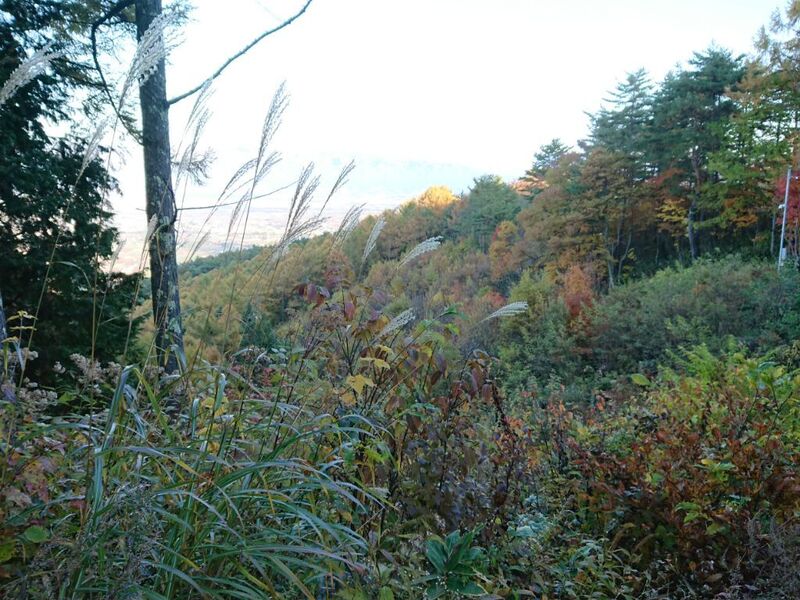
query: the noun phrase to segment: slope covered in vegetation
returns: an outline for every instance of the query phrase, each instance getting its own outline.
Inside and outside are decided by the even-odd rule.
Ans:
[[[127,286],[111,307],[117,352],[96,342],[106,297],[115,298],[105,279],[87,277],[76,292],[93,317],[89,338],[63,365],[39,364],[53,382],[26,378],[27,361],[36,364],[30,333],[36,308],[17,299],[3,322],[0,439],[0,594],[10,598],[334,598],[345,600],[439,598],[792,598],[800,596],[800,284],[798,265],[799,192],[782,173],[795,159],[800,61],[795,37],[800,10],[795,6],[748,61],[712,47],[655,86],[642,71],[630,75],[592,119],[591,135],[575,151],[556,139],[539,150],[529,171],[513,184],[485,175],[460,197],[438,186],[396,209],[362,219],[350,212],[338,232],[312,235],[318,217],[308,217],[311,173],[297,185],[284,238],[275,246],[235,252],[183,265],[179,273],[186,352],[175,349],[180,368],[168,373],[152,358],[152,327],[137,336]],[[30,104],[0,104],[0,127],[8,113],[30,124]],[[111,246],[104,242],[78,271],[95,268]],[[47,340],[62,354],[77,349],[51,332]],[[97,161],[93,165],[102,192],[110,184]],[[131,320],[126,335],[120,334],[119,311]],[[114,234],[95,222],[96,237]]]

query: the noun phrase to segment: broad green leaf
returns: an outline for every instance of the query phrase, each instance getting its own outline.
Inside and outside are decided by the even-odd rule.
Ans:
[[[426,596],[429,600],[433,600],[441,597],[448,591],[442,586],[438,585],[434,585],[427,588],[426,592]]]
[[[35,525],[27,528],[23,534],[23,537],[30,542],[38,544],[43,542],[49,539],[49,532],[41,526]]]
[[[433,565],[437,572],[442,573],[444,572],[446,557],[442,543],[436,539],[430,539],[427,543],[427,557]]]
[[[699,512],[691,511],[685,515],[684,520],[683,519],[684,524],[689,523],[704,517],[703,513]]]
[[[394,594],[391,588],[385,586],[380,589],[379,594],[379,600],[394,600],[395,598]]]
[[[486,594],[486,590],[485,590],[474,582],[469,582],[461,588],[460,593],[467,596],[482,596]]]
[[[0,564],[6,562],[11,559],[14,555],[15,549],[15,541],[12,539],[5,539],[0,545]]]
[[[706,529],[706,533],[709,535],[713,535],[727,531],[727,526],[717,523],[711,523]]]

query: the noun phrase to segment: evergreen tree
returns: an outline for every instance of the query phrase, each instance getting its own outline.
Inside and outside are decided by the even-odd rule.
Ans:
[[[716,207],[702,206],[702,196],[706,183],[715,183],[719,178],[709,170],[709,156],[723,146],[724,126],[735,111],[735,105],[727,93],[740,82],[744,74],[742,59],[731,55],[728,51],[713,48],[703,53],[696,53],[690,62],[688,70],[670,74],[664,82],[654,102],[654,132],[652,140],[653,159],[662,172],[671,169],[676,170],[678,177],[676,193],[684,195],[685,203],[686,232],[692,258],[698,256],[697,227]]]
[[[571,151],[571,148],[563,143],[559,138],[555,138],[547,144],[540,147],[539,151],[535,153],[532,166],[527,170],[515,187],[518,192],[524,197],[528,199],[532,199],[541,193],[548,185],[547,176],[548,172],[556,166],[561,159]]]
[[[476,179],[472,188],[466,196],[463,211],[459,216],[459,232],[465,237],[472,238],[480,249],[487,251],[495,229],[500,222],[513,219],[522,207],[522,199],[516,191],[502,181],[500,177],[487,175]]]
[[[542,146],[534,156],[534,160],[532,166],[525,174],[527,178],[545,179],[548,171],[556,166],[561,159],[572,150],[571,148],[563,143],[559,138],[555,138],[548,143]]]
[[[648,174],[648,166],[646,157],[650,130],[652,123],[653,86],[646,71],[642,69],[628,75],[625,81],[619,84],[606,101],[610,107],[601,109],[598,113],[591,115],[592,127],[590,139],[593,145],[604,147],[609,150],[629,157],[636,162],[637,168],[635,174],[635,179],[644,179]]]
[[[0,287],[7,315],[23,311],[37,315],[31,348],[39,353],[39,359],[28,364],[27,374],[48,382],[54,361],[64,361],[74,352],[109,361],[122,353],[126,342],[135,281],[134,277],[106,272],[104,265],[113,254],[117,233],[111,224],[112,215],[105,197],[115,184],[99,158],[86,162],[88,140],[76,134],[57,136],[51,133],[73,116],[69,106],[69,92],[87,83],[77,65],[66,59],[54,59],[49,70],[15,92],[0,108],[0,248],[4,249],[0,266]],[[2,0],[0,10],[0,82],[5,82],[26,56],[50,42],[58,49],[58,33],[69,23],[72,5]]]

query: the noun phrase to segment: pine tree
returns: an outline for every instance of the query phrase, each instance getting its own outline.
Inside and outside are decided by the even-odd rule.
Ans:
[[[609,106],[591,115],[592,127],[590,139],[592,145],[601,146],[609,150],[629,157],[637,163],[635,179],[643,179],[648,175],[647,150],[653,116],[653,86],[645,70],[641,69],[628,75],[625,81],[619,84],[606,101]]]
[[[654,102],[654,132],[652,140],[652,156],[660,172],[675,168],[680,179],[677,189],[682,190],[686,204],[686,231],[692,259],[699,254],[697,228],[716,208],[702,205],[704,187],[708,182],[715,183],[719,178],[709,170],[709,157],[723,146],[724,125],[735,111],[735,105],[727,93],[740,82],[744,74],[742,59],[731,55],[728,51],[713,48],[703,53],[696,53],[689,63],[690,69],[671,74],[666,78]]]

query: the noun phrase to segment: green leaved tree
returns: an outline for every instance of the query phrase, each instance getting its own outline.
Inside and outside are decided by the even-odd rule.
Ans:
[[[502,221],[512,220],[521,209],[523,205],[522,198],[514,189],[503,182],[499,177],[487,175],[476,179],[472,188],[466,196],[462,212],[458,217],[459,223],[458,227],[459,233],[465,237],[471,237],[481,250],[487,251],[495,229]]]

